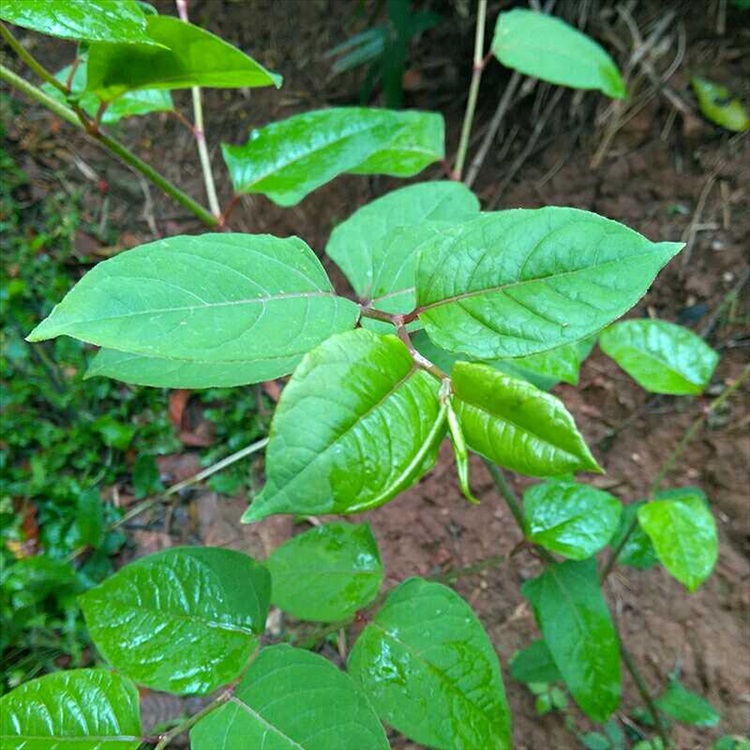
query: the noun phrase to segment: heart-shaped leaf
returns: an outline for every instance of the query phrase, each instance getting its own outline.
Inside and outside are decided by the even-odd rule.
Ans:
[[[522,588],[523,595],[531,602],[546,644],[576,703],[594,721],[603,722],[618,708],[621,692],[619,641],[599,585],[596,560],[589,560],[548,565],[541,576],[525,583]]]
[[[248,143],[242,146],[222,145],[223,154],[236,193],[262,193],[281,206],[295,205],[312,191],[343,173],[378,174],[406,177],[417,174],[428,165],[444,157],[444,125],[442,116],[434,113],[361,108],[332,108],[300,114],[251,132]]]
[[[567,481],[555,481],[534,485],[525,491],[523,505],[527,538],[551,551],[575,560],[581,560],[593,555],[607,544],[617,530],[622,510],[620,501],[608,493],[591,486]]]
[[[417,743],[444,750],[459,748],[492,748],[498,750],[511,747],[510,716],[497,657],[490,641],[477,617],[467,603],[448,587],[413,577],[392,591],[381,609],[360,635],[349,657],[348,670],[361,685],[381,719]]]
[[[80,41],[100,41],[134,43],[149,45],[158,44],[146,31],[146,18],[135,0],[119,0],[115,5],[109,0],[4,0],[0,5],[0,19],[47,35]]]
[[[353,680],[320,655],[283,645],[263,648],[227,703],[200,720],[190,732],[191,750],[256,750],[260,748],[283,750],[352,750],[359,747],[374,750],[387,750],[389,745],[381,724],[367,700]]]
[[[620,99],[626,97],[626,89],[618,67],[606,51],[597,43],[560,19],[544,14],[519,8],[499,14],[492,44],[492,51],[503,65],[547,82],[579,89],[596,89],[613,98]]]
[[[266,569],[244,554],[232,550],[204,547],[184,547],[168,549],[133,562],[80,598],[88,629],[97,648],[113,666],[142,684],[156,689],[179,694],[211,692],[239,675],[253,652],[264,629],[269,605],[270,577]]]
[[[479,213],[479,202],[475,195],[461,183],[446,181],[421,183],[393,191],[365,205],[334,229],[326,247],[326,253],[344,272],[361,299],[371,300],[402,290],[408,290],[414,300],[414,251],[420,244],[416,233],[411,247],[394,247],[393,236],[395,230],[407,227],[417,230],[427,222],[466,218]]]
[[[578,470],[601,471],[578,430],[572,417],[559,399],[538,389],[526,382],[509,377],[486,365],[456,361],[451,374],[455,410],[469,447],[490,460],[509,469],[532,476],[554,476]]]
[[[549,207],[540,209],[517,209],[489,214],[447,230],[420,249],[416,272],[418,312],[429,336],[438,346],[483,360],[523,356],[547,350],[590,336],[627,311],[647,290],[660,268],[682,248],[681,243],[653,243],[626,227],[592,213],[568,208]]]
[[[66,334],[91,343],[148,358],[186,360],[195,364],[189,379],[200,376],[204,385],[262,381],[290,373],[304,354],[333,333],[353,327],[359,314],[356,304],[336,296],[322,266],[310,248],[296,237],[281,239],[265,235],[209,234],[196,237],[176,237],[144,245],[101,263],[89,272],[28,338],[35,341]],[[153,362],[137,362],[109,355],[110,372],[121,366],[138,382],[147,382],[155,369]],[[158,375],[159,384],[180,387],[185,384],[178,364]],[[201,376],[200,363],[213,365]],[[176,379],[166,377],[173,371]]]
[[[281,87],[282,77],[270,72],[243,52],[220,38],[203,29],[173,17],[154,15],[146,19],[148,36],[161,46],[130,45],[105,42],[92,43],[89,50],[87,89],[106,101],[115,99],[126,92],[141,89],[184,89],[198,86],[210,88]]]
[[[5,750],[56,750],[73,747],[77,750],[136,750],[142,745],[139,701],[137,688],[127,677],[97,669],[80,669],[53,673],[27,682],[0,698],[0,746]]]
[[[690,487],[659,494],[654,501],[644,504],[638,508],[638,522],[652,542],[657,556],[666,569],[690,591],[694,591],[711,573],[718,557],[718,539],[715,521],[703,494]]]
[[[329,523],[292,538],[274,551],[265,563],[273,582],[272,602],[279,608],[302,620],[326,622],[347,620],[376,597],[384,578],[384,572],[376,542],[368,524]]]
[[[701,393],[709,383],[718,362],[719,355],[698,336],[686,328],[663,321],[650,320],[630,320],[618,323],[602,331],[599,340],[602,350],[615,361],[646,390],[653,393],[680,395]]]
[[[434,463],[444,426],[437,398],[438,384],[433,378],[417,368],[406,346],[394,335],[380,336],[363,328],[330,338],[304,358],[283,392],[272,422],[266,454],[266,486],[242,518],[248,523],[276,513],[314,514],[333,513],[353,513],[379,506],[418,480]]]

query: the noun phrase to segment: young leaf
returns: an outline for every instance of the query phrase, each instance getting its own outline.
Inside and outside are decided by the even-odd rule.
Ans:
[[[580,470],[601,471],[569,413],[558,399],[537,389],[528,383],[505,376],[487,365],[457,362],[452,371],[453,404],[469,448],[501,466],[532,476],[553,476]]]
[[[97,669],[80,669],[56,672],[27,682],[0,698],[0,746],[5,750],[53,750],[66,747],[78,750],[136,750],[142,745],[139,701],[136,687],[127,677]]]
[[[127,93],[110,103],[101,117],[101,122],[106,125],[111,125],[115,124],[125,117],[149,114],[155,112],[174,110],[174,105],[171,95],[168,91],[149,89],[144,89]],[[95,117],[101,104],[101,100],[93,93],[85,91],[87,72],[87,61],[84,57],[74,71],[70,86],[72,94],[77,96],[79,106],[91,117]],[[60,90],[48,83],[44,83],[41,88],[51,97],[62,103],[66,103],[66,98]],[[58,80],[64,83],[68,81],[72,67],[69,65],[59,71],[54,75]]]
[[[106,101],[115,99],[126,92],[141,89],[182,89],[197,86],[209,88],[281,87],[282,77],[270,72],[242,51],[207,31],[173,17],[154,15],[146,18],[147,33],[160,47],[103,42],[92,43],[89,49],[87,89]]]
[[[277,513],[313,514],[358,512],[381,505],[417,481],[434,464],[444,425],[437,397],[438,385],[433,377],[417,369],[405,345],[393,335],[380,336],[363,328],[330,338],[304,358],[284,390],[272,422],[266,454],[266,486],[242,518],[244,522],[252,522]]]
[[[479,504],[480,502],[472,493],[470,488],[468,454],[466,442],[462,429],[452,405],[450,397],[445,400],[447,423],[453,447],[457,473],[461,490],[467,500],[473,504]]]
[[[517,209],[487,214],[446,231],[420,249],[416,273],[418,312],[429,336],[438,346],[483,360],[522,356],[547,350],[588,337],[627,311],[647,290],[660,268],[683,247],[681,243],[654,243],[622,225],[589,212],[567,208],[550,207],[538,209]]]
[[[515,680],[525,683],[547,683],[562,682],[563,678],[553,659],[549,649],[543,639],[532,642],[529,646],[515,654],[511,660],[509,667],[510,673]]]
[[[191,750],[255,750],[262,748],[285,750],[350,750],[357,748],[372,750],[388,750],[389,745],[383,728],[367,700],[353,680],[320,655],[285,645],[278,645],[262,649],[228,702],[199,721],[190,732]]]
[[[594,721],[603,722],[618,708],[621,692],[619,642],[598,581],[596,560],[589,560],[548,565],[541,576],[524,584],[521,592],[532,604],[545,641],[560,672],[576,703]]]
[[[176,237],[147,244],[100,263],[85,276],[29,337],[31,342],[66,334],[97,345],[144,356],[213,364],[211,382],[207,374],[203,384],[214,385],[213,380],[257,382],[289,374],[304,354],[333,333],[353,327],[359,314],[356,304],[336,296],[321,264],[307,245],[296,237],[281,239],[266,235],[208,234],[196,237]],[[180,367],[175,367],[175,382],[161,375],[161,384],[181,387]],[[128,363],[138,374],[153,368],[153,363]]]
[[[499,14],[492,44],[492,51],[503,65],[548,82],[580,89],[596,89],[613,98],[620,99],[626,97],[626,89],[618,67],[606,51],[597,43],[560,19],[521,8]]]
[[[698,336],[682,326],[658,320],[628,320],[613,325],[600,333],[599,342],[602,350],[610,357],[646,390],[653,393],[680,395],[701,393],[710,381],[720,356]]]
[[[697,99],[699,107],[704,116],[717,125],[734,132],[744,132],[750,128],[750,117],[738,98],[734,96],[730,90],[721,85],[697,76],[692,78],[690,82]]]
[[[608,543],[617,529],[622,509],[620,501],[610,494],[591,486],[567,481],[554,481],[534,485],[525,491],[523,504],[527,538],[551,551],[574,560],[582,560],[593,555]]]
[[[109,0],[4,0],[0,5],[0,19],[47,35],[80,41],[103,41],[157,45],[156,41],[152,39],[146,29],[146,18],[134,0],[118,0],[116,5]]]
[[[702,727],[712,727],[717,725],[721,719],[720,715],[709,702],[700,696],[686,689],[678,680],[671,679],[667,690],[655,700],[656,707],[676,721],[686,724]]]
[[[348,670],[361,685],[382,720],[417,743],[444,750],[456,748],[491,748],[498,750],[510,747],[510,717],[497,657],[490,641],[477,617],[467,603],[448,587],[412,577],[391,592],[382,608],[360,635],[349,657]]]
[[[332,108],[300,114],[251,132],[248,142],[245,146],[222,145],[222,150],[236,194],[262,193],[281,206],[295,205],[312,191],[343,173],[370,174],[386,174],[398,177],[407,177],[417,174],[428,165],[444,157],[444,125],[442,116],[434,113],[361,108]]]
[[[407,227],[418,230],[427,222],[459,219],[477,215],[480,209],[479,202],[475,195],[461,183],[445,181],[421,183],[395,190],[365,205],[334,229],[326,247],[326,253],[344,272],[361,299],[370,300],[400,289],[409,289],[414,300],[414,249],[420,245],[416,234],[410,247],[394,247],[393,236],[395,230]]]
[[[621,551],[617,560],[619,564],[640,569],[650,569],[658,562],[651,540],[638,522]],[[623,507],[620,523],[618,529],[610,542],[611,549],[616,549],[620,544],[625,534],[631,526],[633,520],[637,515],[639,508],[644,505],[646,501],[640,501]]]
[[[272,602],[281,609],[302,620],[322,622],[335,622],[348,619],[376,597],[384,578],[384,572],[376,542],[368,524],[328,523],[293,538],[274,550],[265,563],[273,581]]]
[[[703,497],[689,487],[680,492],[672,492],[667,496],[642,505],[638,510],[639,523],[652,542],[657,556],[666,569],[690,591],[694,591],[710,575],[718,556],[718,542],[716,526],[713,516]]]
[[[116,668],[147,687],[178,694],[207,693],[232,680],[242,671],[264,631],[270,596],[270,576],[264,568],[246,555],[232,550],[204,547],[179,547],[166,550],[135,561],[80,598],[89,633],[99,651]]]

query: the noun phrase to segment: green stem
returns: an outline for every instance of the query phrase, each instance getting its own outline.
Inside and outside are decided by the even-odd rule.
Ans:
[[[59,90],[67,96],[70,92],[70,89],[57,79],[39,63],[13,35],[4,24],[0,23],[0,35],[8,44],[25,64],[39,77]]]
[[[225,690],[215,699],[198,712],[185,720],[168,732],[162,735],[156,745],[155,750],[163,750],[177,737],[187,731],[202,719],[224,704],[231,700],[234,695],[234,687]]]
[[[479,0],[478,4],[473,67],[467,105],[463,122],[459,145],[453,170],[451,175],[452,179],[459,181],[461,180],[468,149],[482,74],[485,65],[484,54],[484,41],[487,5],[487,0]]]
[[[659,490],[660,486],[688,445],[696,436],[703,427],[713,412],[722,406],[740,387],[750,376],[750,366],[747,366],[738,378],[716,398],[699,418],[695,420],[685,433],[676,447],[663,464],[652,483],[649,493],[649,499],[653,499],[654,494]],[[600,579],[603,583],[611,573],[619,557],[628,541],[638,525],[637,513],[633,518],[625,533],[618,544],[612,551],[600,575]]]
[[[62,119],[84,131],[94,140],[116,156],[128,166],[145,177],[208,226],[217,228],[219,221],[208,210],[191,198],[147,163],[134,154],[125,146],[118,141],[93,127],[91,123],[84,123],[72,109],[48,96],[45,92],[16,74],[5,66],[0,65],[0,79],[5,81],[32,99],[42,104]]]
[[[483,460],[495,483],[498,490],[505,500],[521,531],[524,533],[525,523],[522,507],[520,502],[505,478],[500,468],[487,459]]]

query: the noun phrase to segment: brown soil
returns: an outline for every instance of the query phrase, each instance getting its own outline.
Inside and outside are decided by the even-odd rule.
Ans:
[[[689,239],[689,248],[664,271],[632,315],[650,314],[692,326],[723,354],[710,394],[715,394],[738,376],[747,359],[748,329],[747,286],[733,306],[723,304],[746,272],[750,217],[750,144],[747,137],[730,137],[697,117],[687,81],[697,69],[728,85],[750,101],[749,29],[729,3],[696,1],[671,4],[631,3],[634,24],[642,30],[667,11],[677,10],[678,22],[665,37],[673,46],[656,62],[659,73],[669,66],[680,33],[685,33],[685,57],[668,84],[690,111],[676,114],[671,101],[659,91],[615,133],[596,170],[590,166],[613,119],[609,103],[597,96],[566,93],[553,111],[550,96],[522,100],[508,116],[520,129],[500,162],[492,150],[475,186],[481,198],[500,207],[567,205],[592,210],[627,224],[654,239]],[[750,528],[748,403],[746,387],[693,441],[667,479],[667,486],[698,485],[709,495],[720,530],[722,552],[714,575],[692,596],[660,568],[644,572],[620,567],[607,585],[607,597],[627,643],[651,690],[664,686],[666,674],[679,664],[685,684],[711,701],[723,718],[717,730],[677,728],[674,734],[680,748],[707,748],[717,735],[750,731]],[[455,585],[481,616],[506,669],[511,654],[538,636],[533,618],[519,591],[521,582],[538,573],[538,564],[527,550],[511,555],[522,538],[481,462],[473,461],[472,485],[482,505],[470,507],[459,493],[450,451],[444,450],[437,468],[418,485],[384,507],[364,515],[378,538],[391,584],[412,575],[435,575],[502,554],[506,562],[459,578]],[[329,80],[323,53],[351,33],[355,22],[341,0],[253,0],[249,2],[194,0],[192,18],[255,54],[262,62],[286,75],[282,92],[208,92],[207,129],[210,141],[244,142],[250,127],[318,106],[356,101],[356,77]],[[555,391],[569,407],[608,474],[593,481],[629,502],[644,496],[663,463],[709,401],[702,399],[650,398],[597,350],[584,365],[579,387],[560,386]],[[467,4],[444,2],[439,8],[454,21],[425,36],[415,52],[408,106],[441,110],[447,118],[450,150],[458,140],[473,30],[456,9]],[[397,185],[391,180],[341,177],[291,209],[280,209],[261,197],[246,198],[231,220],[234,230],[299,235],[321,250],[332,226],[364,202]],[[174,538],[160,532],[141,532],[141,552],[188,539],[238,547],[262,557],[294,531],[290,519],[271,519],[252,528],[237,528],[244,501],[198,492],[184,509],[185,524],[173,523]],[[200,226],[152,189],[146,203],[138,180],[76,137],[72,147],[112,188],[110,220],[123,230],[123,245],[146,241],[154,235],[200,231]],[[125,124],[122,137],[175,180],[203,195],[191,138],[178,123],[163,118],[151,131],[143,120]],[[559,713],[537,718],[529,692],[505,673],[517,748],[579,748]],[[573,18],[587,6],[591,28],[620,50],[619,62],[627,58],[633,42],[610,4],[569,1],[556,10]],[[479,133],[495,109],[496,91],[508,78],[496,65],[487,73],[478,115]],[[545,132],[508,185],[503,185],[509,165],[522,154],[539,113],[550,118]],[[622,716],[641,702],[633,683],[625,676]],[[95,213],[102,199],[91,184],[86,200]],[[49,119],[33,116],[34,129],[48,127]],[[645,92],[648,82],[636,73],[636,87]],[[726,10],[725,33],[716,28]],[[511,139],[512,127],[502,129],[501,138]],[[573,709],[579,727],[587,721]],[[396,738],[394,747],[414,747]],[[501,3],[490,3],[493,17]],[[421,178],[437,176],[436,167]],[[70,162],[72,151],[59,154]]]

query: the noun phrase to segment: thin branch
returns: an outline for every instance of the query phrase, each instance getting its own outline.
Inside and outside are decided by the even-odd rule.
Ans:
[[[484,42],[487,4],[487,0],[479,0],[478,5],[472,77],[469,92],[456,159],[451,176],[453,180],[461,181],[463,169],[468,149],[481,79],[483,70],[485,66],[484,53]]]
[[[58,80],[38,62],[30,52],[14,37],[5,24],[0,23],[0,35],[14,51],[18,56],[35,74],[67,96],[70,92],[70,88]]]
[[[131,509],[107,528],[107,533],[111,532],[152,507],[187,488],[200,482],[243,459],[265,448],[269,442],[269,438],[263,438],[222,459],[191,477],[175,484],[155,497],[146,499]],[[67,563],[74,560],[86,551],[88,547],[81,547],[74,551],[66,559]]]
[[[221,210],[217,195],[214,177],[205,136],[201,89],[197,86],[191,88],[194,117],[194,123],[192,130],[196,141],[210,210],[217,219],[221,219]],[[187,23],[188,19],[187,0],[175,0],[180,19]]]
[[[651,500],[659,489],[662,483],[686,448],[699,432],[713,413],[729,400],[729,399],[750,376],[750,365],[743,370],[742,374],[711,403],[701,416],[697,418],[685,433],[674,450],[663,464],[652,483],[649,494]],[[608,578],[625,546],[638,525],[637,515],[635,515],[619,543],[612,551],[600,574],[600,579],[602,583]]]
[[[487,459],[483,459],[495,483],[498,490],[505,500],[520,529],[523,534],[525,527],[525,522],[522,507],[518,498],[508,483],[501,469],[495,464]]]
[[[80,116],[71,108],[53,99],[38,87],[19,76],[5,66],[0,65],[0,78],[30,98],[40,103],[62,119],[82,130],[94,140],[117,157],[133,170],[141,174],[208,226],[213,227],[218,226],[219,222],[211,213],[168,180],[150,165],[131,152],[128,148],[113,138],[94,128],[91,122],[81,120]]]

